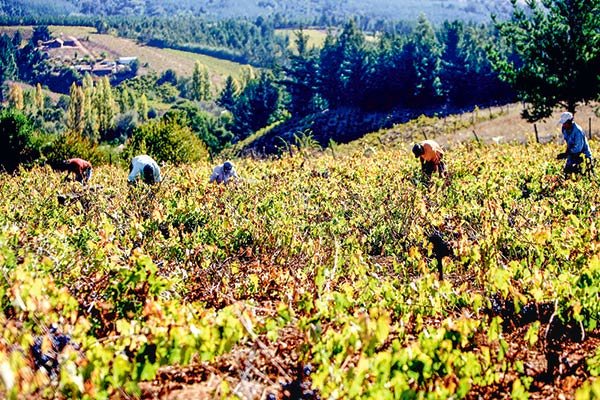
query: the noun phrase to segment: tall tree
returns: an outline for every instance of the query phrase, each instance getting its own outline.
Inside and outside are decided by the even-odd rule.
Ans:
[[[574,113],[579,105],[598,98],[600,94],[600,32],[598,28],[598,18],[600,14],[600,0],[545,0],[540,3],[536,0],[526,2],[527,9],[523,8],[513,1],[514,12],[510,21],[495,23],[503,39],[518,56],[518,60],[511,59],[507,53],[491,49],[494,65],[501,74],[502,79],[506,80],[515,88],[520,99],[527,104],[521,116],[531,122],[548,117],[556,106],[561,106]]]
[[[12,40],[13,46],[16,48],[14,49],[19,49],[21,46],[23,39],[23,37],[20,30],[17,30],[14,34]]]
[[[78,134],[82,134],[85,126],[85,96],[82,88],[75,83],[72,83],[70,91],[70,100],[66,115],[67,119],[66,124],[67,129],[72,132]]]
[[[22,112],[24,108],[24,100],[23,91],[20,85],[15,83],[9,84],[8,102],[9,106],[14,108]]]
[[[18,70],[15,58],[15,52],[14,47],[10,39],[7,34],[2,34],[0,37],[0,85],[3,89],[4,87],[5,80],[14,79],[17,75]],[[4,90],[0,90],[0,101],[3,100],[2,91]]]
[[[323,97],[327,100],[329,107],[334,108],[342,105],[353,104],[359,99],[355,96],[365,88],[365,53],[364,46],[365,42],[364,35],[359,31],[354,22],[351,21],[345,25],[337,40],[330,32],[327,37],[320,54],[319,72],[320,91]]]
[[[88,138],[92,143],[97,143],[99,139],[99,127],[97,110],[94,106],[95,91],[93,87],[82,87],[81,90],[83,93],[83,126],[82,135]]]
[[[31,40],[33,44],[37,46],[38,42],[42,42],[47,41],[51,38],[51,35],[49,29],[47,25],[42,25],[34,27],[32,36]]]
[[[296,43],[297,54],[290,55],[290,66],[285,68],[286,78],[283,82],[290,96],[290,100],[288,105],[288,109],[293,116],[301,117],[320,110],[321,102],[318,93],[318,54],[314,48],[309,49],[308,44],[309,36],[302,31],[304,30],[299,30],[296,34]]]
[[[193,100],[206,101],[210,99],[210,92],[211,94],[209,73],[206,66],[197,61],[196,60],[194,67],[191,84],[192,85],[191,92],[191,96]]]
[[[217,100],[217,104],[229,111],[233,111],[239,94],[239,85],[233,77],[229,75],[226,79],[224,88],[222,90]]]
[[[425,105],[434,104],[442,100],[442,87],[440,77],[440,65],[442,48],[436,37],[432,26],[424,15],[420,15],[418,19],[417,25],[410,39],[404,48],[404,57],[407,64],[405,65],[408,82],[412,82],[411,89],[413,100],[413,105]]]
[[[98,126],[98,130],[101,138],[105,138],[114,126],[115,108],[116,108],[111,86],[107,76],[105,76],[97,82],[94,101],[94,107],[96,111]]]
[[[44,94],[41,86],[40,83],[37,83],[35,89],[34,102],[36,110],[40,113],[43,113],[44,109]]]
[[[280,105],[281,98],[279,89],[276,85],[273,75],[269,72],[261,72],[258,78],[250,80],[238,98],[234,112],[234,116],[235,130],[238,135],[238,139],[242,139],[252,132],[264,127],[273,122]]]
[[[18,75],[21,80],[32,83],[35,82],[40,82],[43,78],[51,69],[46,60],[48,56],[37,49],[35,45],[30,40],[24,47],[17,49],[16,56],[16,62],[18,66]]]
[[[148,119],[148,115],[149,109],[148,102],[147,98],[145,94],[142,94],[140,97],[137,105],[138,109],[138,113],[140,122],[146,122]]]

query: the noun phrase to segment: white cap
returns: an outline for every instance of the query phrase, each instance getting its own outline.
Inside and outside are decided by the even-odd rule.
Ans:
[[[564,112],[563,114],[562,112],[559,122],[559,124],[563,124],[573,119],[573,114],[569,112]]]

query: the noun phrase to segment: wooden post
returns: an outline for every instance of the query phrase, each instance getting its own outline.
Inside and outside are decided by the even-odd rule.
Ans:
[[[478,145],[482,146],[481,145],[480,139],[479,139],[477,134],[476,133],[474,129],[473,131],[472,131],[476,140],[478,144]]]
[[[590,140],[592,137],[592,119],[593,118],[589,117],[589,125],[588,136]]]
[[[428,138],[425,130],[422,131],[423,133],[424,138],[425,136],[425,140],[428,140]]]
[[[536,141],[538,144],[540,143],[538,131],[537,126],[538,125],[534,124],[534,129],[535,133]]]
[[[109,165],[113,166],[112,165],[112,153],[110,153],[109,156]]]

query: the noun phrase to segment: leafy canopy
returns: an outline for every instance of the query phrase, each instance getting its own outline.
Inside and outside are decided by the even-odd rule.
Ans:
[[[600,32],[598,28],[598,18],[600,14],[600,0],[544,0],[540,2],[533,0],[527,2],[528,10],[521,8],[513,1],[514,13],[511,20],[496,24],[502,38],[512,49],[518,60],[502,54],[498,49],[491,51],[495,66],[500,72],[502,78],[514,86],[521,100],[528,104],[522,116],[529,121],[533,122],[550,116],[554,107],[561,106],[572,112],[581,104],[597,99],[600,93]]]

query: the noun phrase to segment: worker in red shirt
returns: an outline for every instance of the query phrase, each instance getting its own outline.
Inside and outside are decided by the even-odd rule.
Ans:
[[[447,173],[443,159],[444,152],[439,144],[433,140],[425,140],[414,145],[412,149],[414,156],[420,159],[422,172],[430,178],[433,173],[437,171],[441,177],[446,177]]]
[[[87,161],[80,158],[73,158],[67,160],[63,162],[63,170],[67,170],[67,174],[64,180],[68,179],[69,175],[73,173],[77,181],[83,184],[88,182],[92,175],[92,165]]]

